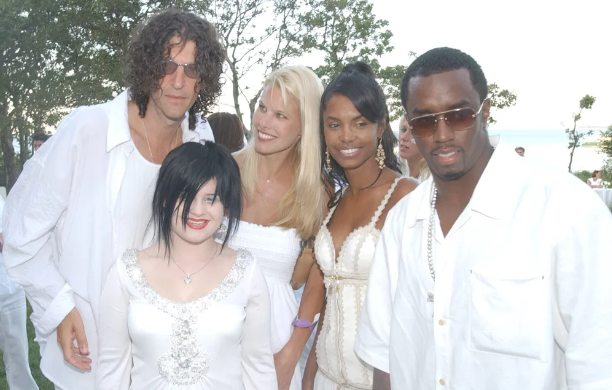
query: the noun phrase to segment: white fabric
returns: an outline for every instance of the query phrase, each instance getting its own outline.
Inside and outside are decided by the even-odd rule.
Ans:
[[[327,292],[327,302],[324,323],[318,338],[316,348],[318,371],[315,380],[315,390],[372,389],[373,373],[372,368],[364,364],[353,352],[357,328],[367,288],[368,274],[380,231],[375,227],[400,179],[398,177],[391,186],[368,224],[352,231],[343,242],[337,258],[333,238],[327,226],[337,206],[331,209],[320,230],[315,242],[315,257],[323,273]]]
[[[517,155],[511,148],[500,142],[480,179],[468,205],[444,238],[436,217],[433,250],[436,273],[435,284],[430,276],[427,258],[427,229],[433,180],[426,181],[390,211],[378,242],[370,274],[369,286],[355,347],[357,354],[367,362],[390,374],[392,389],[490,389],[505,390],[612,389],[612,260],[612,216],[592,190],[570,174],[557,172]],[[428,302],[428,293],[434,293],[434,303]]]
[[[604,203],[610,207],[612,207],[612,189],[596,188],[592,189],[604,202]]]
[[[111,271],[103,293],[103,302],[100,309],[100,363],[97,375],[97,390],[161,390],[168,389],[201,390],[269,390],[278,388],[269,336],[270,324],[269,309],[269,295],[264,277],[250,253],[242,252],[231,270],[220,285],[204,296],[188,303],[177,303],[163,298],[146,282],[135,254],[125,254]],[[208,370],[202,375],[192,379],[192,383],[179,385],[168,380],[160,371],[161,362],[165,355],[175,352],[171,349],[175,342],[181,343],[187,339],[183,330],[179,331],[182,337],[175,337],[174,322],[180,323],[194,321],[199,357],[208,361]],[[186,375],[193,376],[193,359]],[[172,317],[179,312],[180,318]]]
[[[602,184],[602,179],[600,178],[595,179],[593,178],[588,178],[587,181],[588,184],[598,186]]]
[[[139,153],[131,153],[127,160],[125,173],[123,182],[119,192],[115,209],[115,213],[121,221],[117,226],[117,246],[125,248],[143,248],[151,245],[154,234],[152,226],[147,229],[152,216],[152,201],[155,189],[157,176],[161,165],[152,163],[146,159]]]
[[[83,319],[94,373],[97,367],[97,328],[98,310],[102,288],[109,271],[115,261],[127,248],[119,246],[118,228],[124,222],[115,212],[116,201],[123,183],[129,156],[138,152],[131,138],[127,117],[128,92],[125,91],[113,100],[104,104],[76,109],[63,120],[54,136],[27,162],[17,182],[8,196],[4,214],[5,260],[9,275],[24,288],[33,309],[32,319],[41,348],[41,370],[53,383],[67,390],[93,390],[95,376],[91,373],[83,373],[64,362],[62,351],[57,342],[56,327],[75,306]],[[212,133],[207,123],[199,121],[196,131],[189,131],[187,116],[182,124],[183,142],[199,142]],[[142,194],[132,194],[136,199],[151,204]]]
[[[26,326],[26,299],[23,289],[9,279],[5,268],[3,256],[0,249],[0,349],[2,350],[7,382],[10,389],[29,390],[39,390],[31,374],[28,356],[28,344]],[[0,196],[0,233],[2,233],[2,215],[5,202]]]
[[[271,346],[274,354],[280,351],[290,339],[293,329],[292,322],[296,319],[299,308],[295,294],[290,284],[292,274],[300,252],[300,239],[295,229],[284,229],[279,227],[259,225],[241,221],[237,233],[229,240],[229,246],[235,249],[243,248],[252,253],[257,260],[267,282],[270,295],[271,311]],[[289,390],[301,390],[301,373],[300,364],[297,363]]]

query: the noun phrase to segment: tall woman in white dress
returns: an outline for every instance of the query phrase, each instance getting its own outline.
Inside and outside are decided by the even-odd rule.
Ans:
[[[157,243],[141,251],[128,250],[111,270],[101,299],[99,339],[99,363],[97,377],[97,390],[155,390],[170,389],[193,390],[268,390],[276,388],[277,384],[270,342],[270,304],[265,280],[252,255],[244,250],[235,251],[215,241],[213,235],[220,225],[225,214],[228,218],[228,238],[234,231],[240,218],[241,198],[239,168],[227,150],[208,141],[205,145],[194,143],[185,144],[170,152],[161,166],[153,200],[153,221]]]
[[[309,69],[303,66],[289,66],[278,70],[269,75],[264,83],[264,89],[252,120],[253,139],[249,145],[234,156],[240,167],[244,189],[242,219],[238,231],[228,244],[233,248],[245,248],[256,256],[267,281],[271,299],[272,325],[271,339],[280,390],[299,390],[301,386],[301,371],[298,361],[312,330],[310,324],[315,323],[322,306],[324,297],[322,276],[316,264],[311,267],[299,307],[290,283],[296,262],[300,254],[300,240],[309,238],[322,222],[325,211],[325,189],[323,185],[319,131],[319,105],[323,87],[317,76]]]
[[[358,323],[366,291],[370,266],[376,243],[388,211],[404,196],[414,189],[418,183],[412,179],[402,178],[398,159],[392,150],[397,141],[389,125],[389,118],[383,90],[375,80],[368,65],[359,62],[347,65],[326,88],[322,98],[322,135],[326,152],[326,162],[331,181],[342,188],[331,201],[329,213],[320,229],[315,242],[315,256],[324,275],[327,297],[324,314],[320,321],[314,352],[310,356],[304,376],[304,390],[314,388],[318,390],[361,389],[372,389],[373,371],[360,360],[353,351]]]

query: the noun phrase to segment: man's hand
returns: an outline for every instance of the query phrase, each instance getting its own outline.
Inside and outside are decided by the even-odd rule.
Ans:
[[[89,351],[83,323],[82,319],[77,309],[73,308],[59,325],[57,329],[57,334],[58,342],[63,351],[65,361],[77,368],[81,370],[91,370],[91,365],[92,360],[88,357]],[[77,342],[77,346],[74,345],[74,338]]]
[[[279,390],[288,390],[295,371],[295,369],[300,357],[300,353],[294,353],[290,348],[288,344],[284,348],[274,355],[275,368],[276,368]]]
[[[389,390],[391,389],[390,380],[390,375],[387,373],[383,371],[379,370],[375,368],[374,370],[373,379],[373,390]]]

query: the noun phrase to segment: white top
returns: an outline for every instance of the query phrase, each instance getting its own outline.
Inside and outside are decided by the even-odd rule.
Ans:
[[[137,249],[126,252],[111,271],[102,296],[103,302],[100,308],[100,360],[96,380],[99,390],[166,390],[179,388],[185,390],[269,390],[278,388],[269,337],[270,319],[270,303],[265,281],[251,254],[245,251],[238,251],[235,263],[223,281],[214,289],[200,298],[189,302],[174,302],[159,295],[148,283],[140,268]]]
[[[128,157],[123,184],[120,189],[115,208],[115,213],[121,221],[117,228],[118,246],[128,248],[141,248],[153,245],[154,227],[148,225],[152,217],[152,204],[158,173],[161,165],[152,163],[138,152],[132,153]],[[137,198],[134,194],[141,194]]]
[[[598,186],[602,184],[602,179],[600,178],[595,179],[593,178],[588,178],[587,181],[590,185],[594,185]]]
[[[138,152],[132,140],[127,120],[128,91],[124,91],[113,100],[100,105],[77,108],[64,119],[53,136],[26,163],[23,171],[8,197],[4,213],[5,261],[9,275],[25,289],[33,309],[32,319],[41,348],[41,371],[60,388],[84,390],[93,389],[94,375],[81,372],[64,363],[63,354],[56,340],[56,327],[75,305],[83,318],[94,374],[97,367],[97,322],[100,297],[106,276],[114,263],[128,247],[119,245],[118,228],[124,221],[116,212],[116,205],[124,179],[130,154]],[[211,137],[212,132],[207,123],[199,121],[196,131],[189,131],[187,116],[182,124],[183,142],[197,142]],[[133,197],[149,204],[144,194],[134,193]],[[149,223],[144,216],[141,223]],[[46,338],[52,341],[45,345]]]
[[[398,183],[401,178],[397,178],[391,186],[368,224],[352,231],[346,238],[337,257],[332,235],[327,226],[338,205],[333,207],[323,223],[315,241],[315,257],[323,273],[327,292],[327,302],[324,323],[318,338],[316,348],[318,368],[323,375],[337,384],[348,386],[352,389],[372,389],[373,370],[361,362],[353,351],[358,323],[366,291],[370,266],[380,232],[376,227],[378,221]]]
[[[360,323],[355,350],[365,361],[390,374],[392,389],[485,389],[508,390],[612,389],[612,239],[612,216],[594,192],[571,174],[558,172],[517,155],[513,149],[500,142],[479,181],[470,202],[446,236],[442,235],[437,216],[434,226],[433,255],[436,272],[435,284],[430,275],[427,258],[427,231],[433,180],[428,180],[397,204],[388,215],[378,243],[371,270],[367,297]],[[428,293],[433,293],[433,303],[428,300]]]
[[[5,266],[2,252],[0,252],[0,297],[4,297],[9,296],[13,294],[19,290],[19,286],[10,280],[7,274]],[[2,233],[2,215],[5,203],[3,198],[0,196],[0,233]]]
[[[240,221],[238,230],[228,243],[231,248],[236,249],[243,248],[252,253],[257,260],[266,280],[270,296],[271,310],[271,345],[273,354],[279,352],[289,340],[293,331],[292,323],[297,317],[299,306],[295,294],[290,283],[294,268],[301,250],[300,245],[300,238],[297,234],[295,229],[286,229],[274,226],[266,226]],[[301,390],[301,371],[298,363],[289,390]]]

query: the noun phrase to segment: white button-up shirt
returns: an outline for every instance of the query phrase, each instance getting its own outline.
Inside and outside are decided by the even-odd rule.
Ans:
[[[97,366],[97,329],[99,300],[108,272],[119,256],[127,249],[118,245],[117,226],[122,220],[115,212],[115,207],[131,153],[139,153],[131,138],[128,122],[128,91],[124,91],[112,101],[91,107],[80,107],[68,115],[59,126],[55,135],[49,139],[25,165],[23,172],[8,196],[4,212],[4,257],[9,275],[24,288],[33,308],[32,318],[41,347],[41,368],[44,374],[63,389],[93,389],[95,375],[82,373],[65,363],[61,350],[56,340],[56,328],[66,315],[76,306],[84,322],[94,373]],[[187,115],[182,124],[183,142],[198,142],[202,140],[214,140],[211,129],[207,122],[199,120],[195,131],[189,131]],[[144,194],[133,194],[138,197]]]
[[[371,270],[368,290],[354,351],[366,362],[390,374],[392,389],[489,389],[505,390],[612,389],[612,215],[602,201],[586,185],[570,174],[556,172],[519,156],[501,141],[486,168],[468,205],[444,238],[437,215],[434,226],[433,253],[437,281],[431,279],[427,256],[427,232],[433,181],[428,179],[390,211],[378,242]]]

